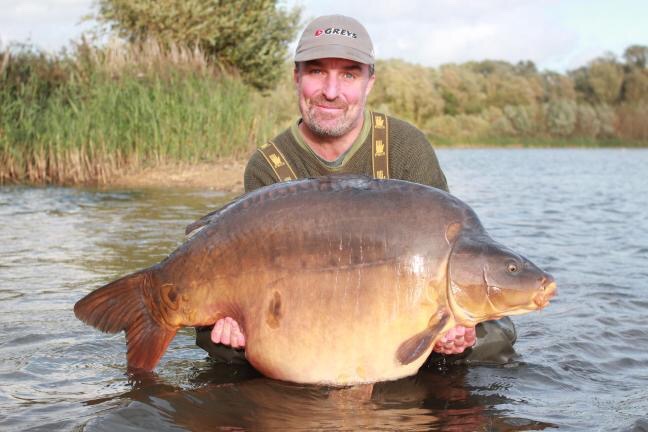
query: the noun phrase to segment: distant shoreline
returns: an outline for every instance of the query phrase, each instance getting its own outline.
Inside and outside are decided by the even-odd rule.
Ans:
[[[141,168],[136,168],[128,172],[119,173],[100,184],[93,184],[102,188],[159,188],[215,190],[232,193],[240,193],[244,192],[243,177],[247,159],[223,159],[210,162],[203,162],[192,164],[184,162],[178,163],[171,162],[156,166]],[[461,149],[500,149],[504,148],[513,149],[569,149],[644,149],[648,147],[638,146],[619,147],[615,146],[608,147],[582,146],[545,146],[527,146],[523,144],[498,146],[479,144],[446,145],[440,144],[434,147],[438,150]]]
[[[234,193],[243,193],[243,177],[246,160],[229,159],[210,162],[203,162],[195,164],[181,163],[170,163],[158,166],[134,169],[133,171],[119,174],[98,186],[106,188],[163,188],[186,189],[208,189]]]

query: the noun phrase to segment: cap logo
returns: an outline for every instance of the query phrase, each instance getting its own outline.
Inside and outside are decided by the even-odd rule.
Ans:
[[[331,27],[324,30],[320,29],[317,29],[314,34],[315,37],[318,37],[324,34],[329,35],[337,35],[344,36],[355,39],[358,37],[356,33],[349,31],[345,29]]]

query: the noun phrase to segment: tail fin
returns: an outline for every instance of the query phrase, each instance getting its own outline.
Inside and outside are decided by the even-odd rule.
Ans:
[[[151,270],[147,269],[121,278],[92,292],[75,304],[74,309],[76,317],[87,324],[91,325],[104,332],[115,333],[122,330],[126,331],[128,367],[136,369],[152,370],[156,365],[178,330],[159,323],[154,317],[156,303],[150,298],[151,278]]]

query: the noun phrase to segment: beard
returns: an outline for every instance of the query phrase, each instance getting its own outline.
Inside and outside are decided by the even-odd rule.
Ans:
[[[322,137],[330,137],[335,138],[343,136],[353,128],[362,110],[355,112],[349,110],[348,104],[341,100],[337,99],[332,101],[319,96],[311,99],[307,106],[301,109],[302,119],[306,126],[316,135]],[[319,111],[317,106],[323,106],[342,110],[342,115],[333,123],[330,121],[335,119],[336,115]]]

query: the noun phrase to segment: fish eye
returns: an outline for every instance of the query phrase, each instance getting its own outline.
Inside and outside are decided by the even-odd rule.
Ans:
[[[519,267],[516,263],[512,262],[509,262],[507,265],[507,271],[510,273],[516,273],[519,271]]]

